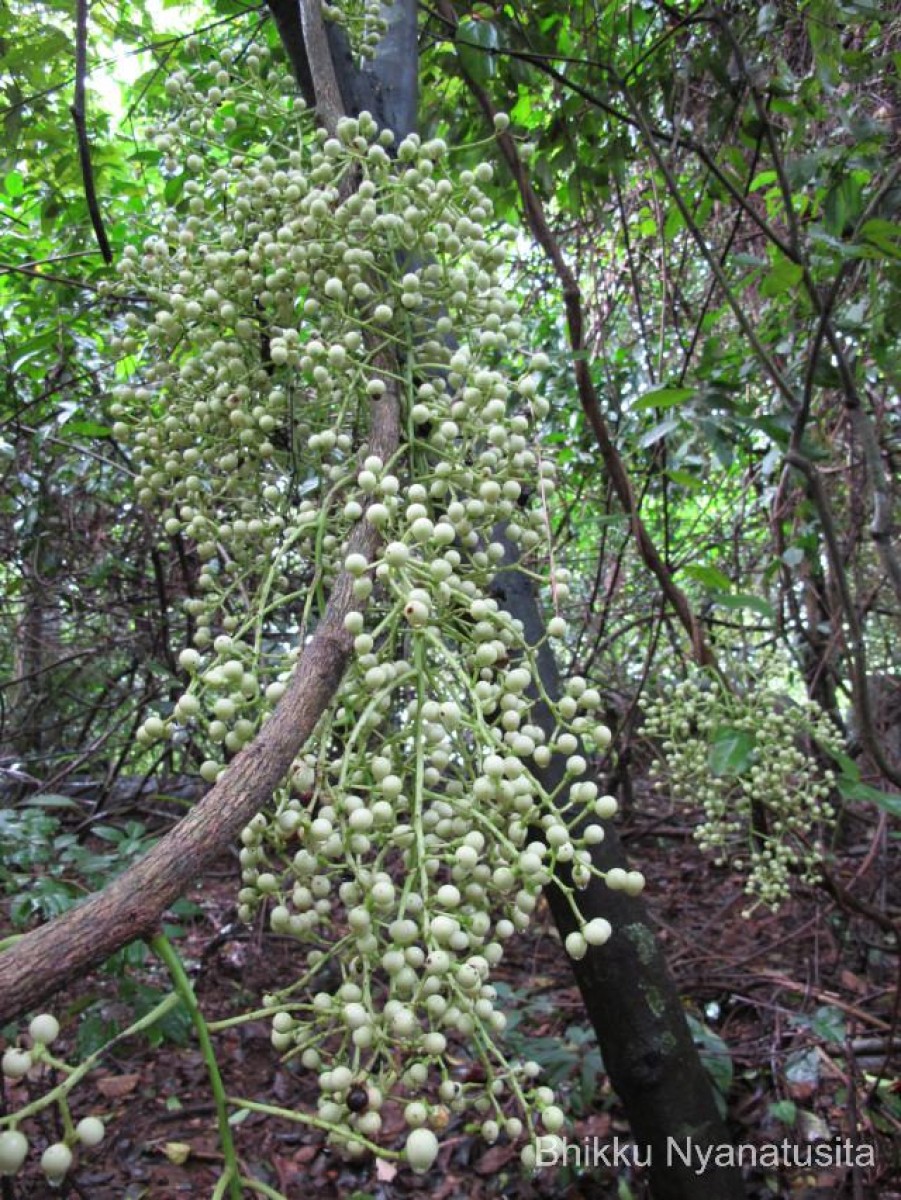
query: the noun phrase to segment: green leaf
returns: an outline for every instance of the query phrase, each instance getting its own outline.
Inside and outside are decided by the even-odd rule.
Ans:
[[[761,293],[772,298],[795,288],[803,277],[803,265],[792,262],[784,255],[777,253],[771,268],[764,278],[761,284]]]
[[[682,403],[695,395],[695,389],[682,387],[668,387],[664,386],[652,390],[642,395],[632,406],[633,411],[643,411],[656,408],[668,408]]]
[[[105,841],[115,844],[119,843],[123,837],[123,832],[113,826],[102,824],[97,824],[92,827],[91,831],[93,835]]]
[[[734,451],[732,443],[722,433],[720,423],[716,419],[704,418],[698,421],[698,425],[712,449],[718,460],[724,468],[730,468],[734,459]]]
[[[112,434],[110,427],[88,420],[73,420],[66,423],[64,427],[66,432],[86,437],[108,437]]]
[[[698,1049],[701,1060],[706,1070],[719,1092],[724,1096],[728,1093],[732,1083],[734,1074],[733,1065],[729,1049],[723,1039],[705,1024],[688,1014],[688,1021],[694,1043]]]
[[[704,482],[695,475],[687,471],[679,469],[668,469],[666,475],[671,481],[679,486],[695,491],[705,488]]]
[[[763,187],[771,185],[777,181],[778,177],[775,170],[770,169],[760,172],[754,179],[749,188],[749,192],[754,192]]]
[[[838,238],[851,232],[850,228],[862,210],[863,203],[861,182],[850,175],[845,175],[828,191],[824,204],[824,222],[827,232]]]
[[[78,807],[75,801],[70,797],[58,794],[48,793],[34,795],[24,802],[24,806],[46,808],[64,808],[73,809]]]
[[[818,1007],[813,1015],[810,1024],[810,1029],[825,1041],[840,1045],[844,1044],[847,1032],[847,1025],[845,1017],[841,1010],[833,1006],[826,1005]]]
[[[752,732],[732,726],[719,726],[714,732],[708,751],[708,764],[713,775],[718,776],[740,776],[750,766],[756,745],[756,738]]]
[[[24,182],[22,174],[17,170],[12,170],[6,174],[4,181],[4,189],[7,195],[11,197],[17,197],[22,195],[24,190]]]
[[[77,1051],[80,1057],[88,1056],[100,1050],[115,1036],[119,1029],[117,1022],[106,1018],[98,1010],[88,1014],[79,1025],[76,1040]]]
[[[881,251],[884,257],[895,259],[901,258],[901,225],[881,218],[873,218],[865,222],[859,232],[859,239],[872,245]]]
[[[672,417],[656,424],[638,440],[640,448],[646,448],[660,441],[679,427],[679,421]]]
[[[494,55],[489,52],[498,48],[498,36],[496,26],[489,21],[467,18],[458,23],[456,34],[456,50],[464,71],[477,83],[485,85],[496,72],[496,63]]]
[[[726,575],[713,566],[701,564],[690,564],[683,568],[683,573],[701,584],[714,590],[729,593],[732,588],[732,582]]]
[[[814,1046],[807,1049],[793,1052],[787,1057],[785,1069],[785,1077],[790,1083],[800,1084],[815,1085],[819,1082],[821,1065],[821,1057],[819,1049]]]
[[[789,1100],[780,1100],[770,1104],[769,1109],[769,1114],[775,1119],[788,1126],[793,1126],[795,1122],[797,1114],[797,1107],[793,1101]]]
[[[858,780],[840,778],[837,783],[838,790],[845,799],[862,801],[872,803],[894,818],[901,819],[901,794],[883,792]]]
[[[748,609],[756,612],[768,620],[775,620],[775,610],[769,602],[761,597],[745,593],[736,593],[728,595],[718,594],[714,602],[716,606],[730,610]]]
[[[844,780],[849,781],[856,781],[860,780],[860,769],[856,762],[843,752],[835,751],[831,751],[831,756],[839,767]]]
[[[166,182],[164,188],[164,197],[168,205],[175,206],[183,192],[187,176],[183,173],[178,175],[170,177]]]

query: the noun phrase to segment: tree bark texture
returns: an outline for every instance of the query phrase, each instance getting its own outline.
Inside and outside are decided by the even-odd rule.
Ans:
[[[710,1166],[700,1175],[671,1151],[673,1143],[708,1150],[732,1141],[715,1103],[713,1089],[692,1038],[676,986],[670,974],[644,900],[611,890],[596,877],[585,890],[577,893],[578,906],[586,921],[602,916],[614,929],[610,940],[602,947],[589,947],[585,958],[570,962],[590,1020],[597,1037],[605,1071],[624,1106],[641,1159],[650,1151],[650,1183],[655,1200],[739,1200],[746,1195],[738,1168]],[[523,624],[527,642],[538,649],[538,667],[545,693],[553,700],[560,695],[559,674],[554,656],[544,636],[544,625],[531,580],[522,572],[512,568],[498,574],[493,590],[499,603]],[[624,852],[614,824],[604,821],[605,839],[591,851],[594,865],[603,871],[626,865]],[[544,892],[562,941],[579,927],[568,899],[561,889],[550,885]],[[558,754],[546,770],[536,772],[546,790],[555,791],[563,778],[564,766]],[[554,721],[545,703],[535,709],[535,721],[552,734]],[[561,872],[563,885],[572,887],[570,875]]]

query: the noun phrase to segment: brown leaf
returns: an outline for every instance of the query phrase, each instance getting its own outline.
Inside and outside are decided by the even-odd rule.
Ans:
[[[129,1094],[135,1090],[141,1076],[137,1073],[113,1076],[97,1079],[96,1084],[97,1090],[107,1098],[118,1098]]]
[[[850,991],[860,995],[866,994],[868,990],[868,984],[853,972],[846,969],[841,972],[841,982],[844,987]]]
[[[504,1145],[495,1145],[487,1150],[474,1165],[474,1169],[478,1174],[488,1176],[494,1175],[518,1155],[516,1148],[509,1144]]]

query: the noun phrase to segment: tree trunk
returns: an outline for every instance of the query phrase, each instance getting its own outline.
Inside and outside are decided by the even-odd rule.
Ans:
[[[731,1139],[716,1106],[712,1086],[695,1048],[676,987],[670,974],[643,900],[610,890],[603,881],[595,879],[577,898],[585,920],[603,916],[614,929],[610,940],[602,947],[590,947],[585,958],[571,963],[612,1084],[624,1106],[641,1161],[650,1160],[650,1182],[655,1200],[738,1200],[746,1194],[738,1168],[711,1164],[699,1175],[697,1155],[730,1144]],[[527,642],[535,646],[545,634],[532,583],[524,573],[508,570],[498,575],[494,590],[500,603],[523,623]],[[605,822],[605,838],[593,851],[594,864],[602,870],[625,865],[625,856],[614,825]],[[562,941],[579,926],[563,891],[550,886],[545,893]],[[552,652],[546,640],[538,652],[539,671],[546,694],[554,700],[560,693],[559,672]],[[556,789],[563,775],[563,763],[558,755],[546,771],[537,773],[547,791]],[[539,722],[553,725],[545,705],[535,712]],[[681,1156],[688,1154],[691,1166]]]

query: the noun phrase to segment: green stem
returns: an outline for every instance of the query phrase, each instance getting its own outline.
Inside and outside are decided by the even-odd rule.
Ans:
[[[226,1189],[232,1188],[236,1179],[230,1168],[226,1168],[217,1181],[212,1195],[211,1200],[223,1200],[226,1194]],[[239,1192],[240,1190],[240,1177],[239,1179]]]
[[[159,933],[150,942],[151,949],[163,963],[168,971],[176,993],[188,1011],[195,1028],[203,1057],[206,1065],[217,1116],[219,1135],[225,1162],[225,1175],[228,1180],[229,1193],[233,1200],[241,1200],[243,1194],[237,1156],[228,1119],[228,1108],[226,1095],[207,1024],[199,1007],[192,985],[176,950],[165,934]]]
[[[27,1118],[35,1115],[66,1096],[79,1081],[84,1078],[113,1046],[149,1028],[179,1004],[179,997],[170,993],[153,1010],[114,1037],[101,1048],[90,1055],[76,1068],[68,1068],[71,1072],[66,1079],[34,1101],[13,1113],[0,1117],[0,1129],[7,1125],[14,1129]]]
[[[392,1161],[399,1161],[404,1157],[402,1152],[388,1149],[374,1142],[369,1138],[358,1132],[322,1119],[306,1112],[258,1102],[241,1097],[232,1096],[227,1100],[235,1109],[243,1109],[277,1119],[289,1121],[337,1135],[341,1139],[359,1144],[379,1158]]]
[[[240,1181],[241,1185],[259,1193],[271,1200],[287,1200],[283,1193],[280,1192],[259,1180],[257,1180],[247,1177],[241,1177]]]

